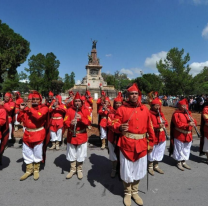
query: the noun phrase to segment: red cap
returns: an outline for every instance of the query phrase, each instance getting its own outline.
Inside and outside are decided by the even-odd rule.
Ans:
[[[54,96],[54,95],[52,91],[50,91],[49,94],[49,96]]]
[[[56,99],[58,99],[58,103],[61,104],[62,102],[62,97],[60,95],[56,95]]]
[[[89,90],[87,90],[85,94],[85,95],[90,96],[91,96],[91,94]]]
[[[154,95],[158,97],[159,93],[156,91],[155,90]]]
[[[122,97],[122,92],[120,90],[118,93],[118,96]]]
[[[31,92],[28,96],[28,99],[32,99],[33,94]]]
[[[42,102],[42,97],[40,93],[36,91],[33,91],[32,96],[32,98],[40,98],[40,105]]]
[[[69,94],[73,94],[74,95],[73,91],[71,90],[70,89]]]
[[[81,96],[78,91],[75,95],[74,100],[77,99],[81,99]]]
[[[122,97],[118,95],[114,100],[114,102],[122,102]]]
[[[161,107],[162,103],[161,100],[158,98],[154,98],[156,99],[152,100],[151,105],[159,104]]]
[[[136,83],[135,82],[132,86],[127,89],[128,92],[138,92],[139,97],[139,101],[141,101],[141,96],[142,96],[141,92],[138,87]]]
[[[105,90],[104,92],[102,89],[101,94],[102,96],[106,96]]]
[[[82,97],[81,95],[81,100],[84,101],[86,101],[86,99],[84,95]]]
[[[179,105],[186,105],[187,109],[188,107],[188,100],[185,98],[178,102]]]
[[[5,96],[7,96],[11,98],[11,96],[12,98],[11,93],[7,92],[6,94],[5,92]]]

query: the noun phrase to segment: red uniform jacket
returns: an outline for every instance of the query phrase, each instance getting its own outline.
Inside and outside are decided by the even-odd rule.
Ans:
[[[37,129],[45,126],[46,121],[48,113],[48,107],[44,105],[38,105],[37,107],[31,108],[26,107],[24,110],[20,110],[17,120],[23,123],[26,128],[23,137],[23,142],[29,146],[30,147],[34,147],[34,146],[43,142],[46,136],[46,133],[45,128],[44,128],[39,131],[28,131],[27,128],[30,129]]]
[[[87,98],[86,99],[85,104],[86,108],[88,108],[91,114],[93,107],[93,98],[91,97]]]
[[[52,106],[55,102],[55,99],[52,99],[51,103],[47,102],[44,104],[48,107]]]
[[[141,134],[148,133],[150,137],[136,140],[135,139],[131,139],[122,134],[121,134],[119,139],[118,142],[118,147],[119,145],[121,151],[127,159],[128,159],[134,162],[140,158],[144,157],[147,153],[148,145],[148,141],[150,147],[153,147],[154,143],[155,136],[154,131],[151,120],[149,111],[146,106],[143,105],[138,107],[132,107],[130,104],[126,103],[124,105],[118,108],[113,121],[114,121],[113,125],[116,132],[119,133],[119,128],[121,124],[129,122],[128,123],[129,127],[127,132],[137,134]]]
[[[4,107],[6,110],[8,115],[8,119],[9,123],[12,123],[13,120],[13,116],[15,108],[15,103],[11,101],[6,102],[4,103]]]
[[[173,123],[173,128],[171,128],[171,129],[173,133],[174,138],[175,138],[181,141],[182,142],[191,142],[193,138],[192,137],[192,126],[189,126],[190,120],[187,114],[179,110],[176,110],[173,114],[171,122]],[[177,129],[182,130],[189,133],[186,134],[177,130]],[[197,123],[195,119],[194,122],[196,126],[197,124]],[[190,115],[191,117],[191,112]]]
[[[155,133],[154,145],[155,144],[157,144],[161,142],[164,142],[166,139],[165,133],[163,129],[161,131],[160,128],[160,124],[162,123],[161,121],[158,113],[154,111],[150,110],[150,115],[153,126]],[[168,123],[164,116],[164,115],[161,111],[160,113],[162,118],[165,122],[165,127],[168,127]]]
[[[116,110],[112,109],[114,110],[111,110],[108,116],[107,123],[108,131],[107,136],[108,142],[109,140],[112,144],[116,144],[117,140],[118,136],[119,138],[119,133],[115,133],[114,130],[113,121],[115,116]]]
[[[0,128],[4,126],[3,125],[6,123],[6,119],[7,113],[3,106],[0,105]],[[0,141],[2,137],[2,132],[0,129]]]
[[[15,104],[15,114],[18,114],[19,112],[20,104],[24,102],[22,98],[20,97],[16,99]]]
[[[83,107],[79,110],[78,109],[78,114],[82,115],[81,116],[81,119],[78,119],[76,127],[76,131],[80,131],[82,130],[84,132],[78,133],[77,132],[76,137],[72,137],[74,129],[74,125],[71,125],[71,121],[74,119],[76,111],[77,110],[73,107],[74,108],[69,108],[66,113],[64,121],[65,126],[68,128],[67,138],[67,142],[74,145],[79,145],[84,143],[87,142],[87,138],[88,138],[86,129],[91,123],[91,117],[89,111]]]
[[[0,141],[1,139],[0,148],[0,159],[4,151],[5,147],[7,144],[9,136],[9,121],[8,123],[7,113],[5,109],[1,104],[0,107]]]
[[[59,106],[58,104],[58,108],[53,109],[51,105],[49,108],[50,116],[51,116],[50,125],[50,130],[56,132],[57,132],[58,129],[63,128],[63,120],[67,109],[65,105],[64,104],[60,104]],[[56,118],[61,118],[59,119],[54,119]]]
[[[101,97],[97,99],[97,114],[99,110],[99,109],[101,106],[102,105],[102,101]]]
[[[200,155],[201,157],[204,153],[203,150],[204,142],[204,138],[205,136],[208,140],[208,106],[205,106],[202,112],[201,119],[200,131],[201,135],[200,140],[200,145],[199,152],[200,150]]]
[[[67,101],[71,98],[69,97],[65,99],[65,104],[67,108],[67,109],[73,107],[73,97],[72,100],[68,103]]]
[[[99,106],[101,107],[99,108],[98,113],[100,117],[100,123],[99,123],[101,127],[104,127],[102,128],[107,129],[107,120],[109,112],[114,108],[110,106],[108,106],[109,111],[107,110],[103,110],[103,106]]]

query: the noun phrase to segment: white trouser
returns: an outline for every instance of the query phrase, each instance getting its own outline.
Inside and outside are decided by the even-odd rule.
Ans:
[[[130,161],[131,160],[126,159],[122,152],[120,150],[120,172],[121,178],[124,182],[129,183],[136,181],[134,180],[139,180],[143,178],[146,174],[147,168],[147,155],[141,158],[134,162]]]
[[[204,137],[204,143],[203,148],[203,152],[208,152],[208,141],[207,137]]]
[[[166,141],[162,142],[158,143],[160,144],[154,145],[153,150],[149,155],[148,153],[148,159],[150,162],[157,161],[162,161],[164,154],[166,146]]]
[[[33,148],[28,147],[24,142],[23,145],[22,150],[24,162],[27,164],[33,163],[33,162],[37,163],[41,161],[42,161],[42,157],[43,143],[37,145]]]
[[[191,142],[182,142],[179,140],[175,138],[174,139],[174,145],[173,158],[178,161],[188,160],[190,155],[190,149],[192,144],[192,140]]]
[[[15,125],[20,125],[20,122],[17,121],[17,118],[18,114],[15,114],[15,120],[14,125],[17,126]]]
[[[101,135],[100,138],[102,139],[106,139],[107,137],[107,132],[104,128],[100,126],[100,131]]]
[[[109,155],[109,159],[112,161],[117,161],[117,159],[116,155],[114,151],[115,149],[115,145],[113,144],[109,141],[108,141]]]
[[[68,161],[72,161],[83,162],[87,156],[87,141],[86,143],[75,146],[75,145],[68,143],[67,144],[67,149],[66,158]]]
[[[62,137],[62,128],[61,128],[56,131],[58,132],[51,131],[50,129],[50,134],[51,140],[52,142],[57,141],[61,141]]]
[[[9,140],[12,139],[12,125],[13,124],[9,123]]]

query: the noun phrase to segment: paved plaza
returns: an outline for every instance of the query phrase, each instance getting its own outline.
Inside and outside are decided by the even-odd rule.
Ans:
[[[59,151],[47,151],[47,158],[45,168],[41,167],[40,178],[38,181],[34,181],[32,176],[21,182],[19,179],[25,170],[25,164],[23,164],[21,145],[15,142],[14,146],[7,148],[3,157],[3,166],[0,166],[0,200],[1,206],[30,206],[28,205],[38,206],[119,206],[123,205],[123,187],[122,183],[118,178],[110,179],[111,164],[108,158],[108,154],[107,150],[102,151],[97,145],[88,144],[88,156],[84,164],[84,176],[83,180],[78,180],[75,174],[70,180],[66,180],[65,177],[70,168],[70,164],[65,158],[65,146]],[[192,170],[179,171],[175,166],[175,161],[168,157],[168,151],[166,148],[165,157],[160,165],[166,174],[163,175],[156,173],[154,177],[149,175],[149,189],[147,192],[147,176],[142,180],[139,188],[140,192],[139,195],[143,198],[145,206],[207,206],[208,196],[208,187],[207,182],[208,176],[207,172],[208,166],[205,162],[205,157],[199,157],[198,152],[198,148],[199,140],[194,140],[191,152],[190,160],[188,162]],[[132,206],[136,205],[132,200]],[[167,146],[170,145],[168,141]]]

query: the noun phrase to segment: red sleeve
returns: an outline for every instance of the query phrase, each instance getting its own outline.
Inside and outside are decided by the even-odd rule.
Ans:
[[[202,114],[205,122],[208,123],[208,108],[206,106],[203,110]]]
[[[180,120],[179,115],[182,113],[177,113],[173,114],[173,116],[172,120],[175,126],[179,128],[180,129],[185,130],[189,130],[189,131],[193,128],[187,123],[185,123]]]
[[[32,113],[32,116],[37,120],[41,119],[41,118],[45,117],[45,116],[48,112],[48,108],[45,106],[41,108],[38,110],[33,109],[35,108],[30,108],[26,111]]]
[[[147,138],[149,142],[149,146],[153,147],[154,146],[154,142],[155,136],[154,130],[150,116],[150,112],[148,115],[147,129],[148,137],[149,138]]]
[[[24,118],[24,116],[25,112],[22,110],[21,109],[17,117],[17,121],[19,122],[23,122]]]
[[[0,109],[0,126],[3,126],[6,122],[6,110],[4,109]]]
[[[108,115],[107,124],[108,128],[112,131],[115,131],[113,130],[114,128],[112,123],[114,118],[114,114],[110,114]]]
[[[15,107],[15,103],[14,102],[10,102],[6,104],[4,104],[4,107],[6,110],[8,112],[12,111]]]
[[[66,128],[70,127],[71,121],[72,119],[70,117],[70,110],[72,109],[67,109],[66,114],[64,119],[64,123],[65,127],[68,127]]]
[[[80,121],[84,124],[88,126],[91,125],[91,117],[89,112],[87,111],[89,110],[84,109],[86,110],[83,110],[81,115],[81,119],[77,120]]]

